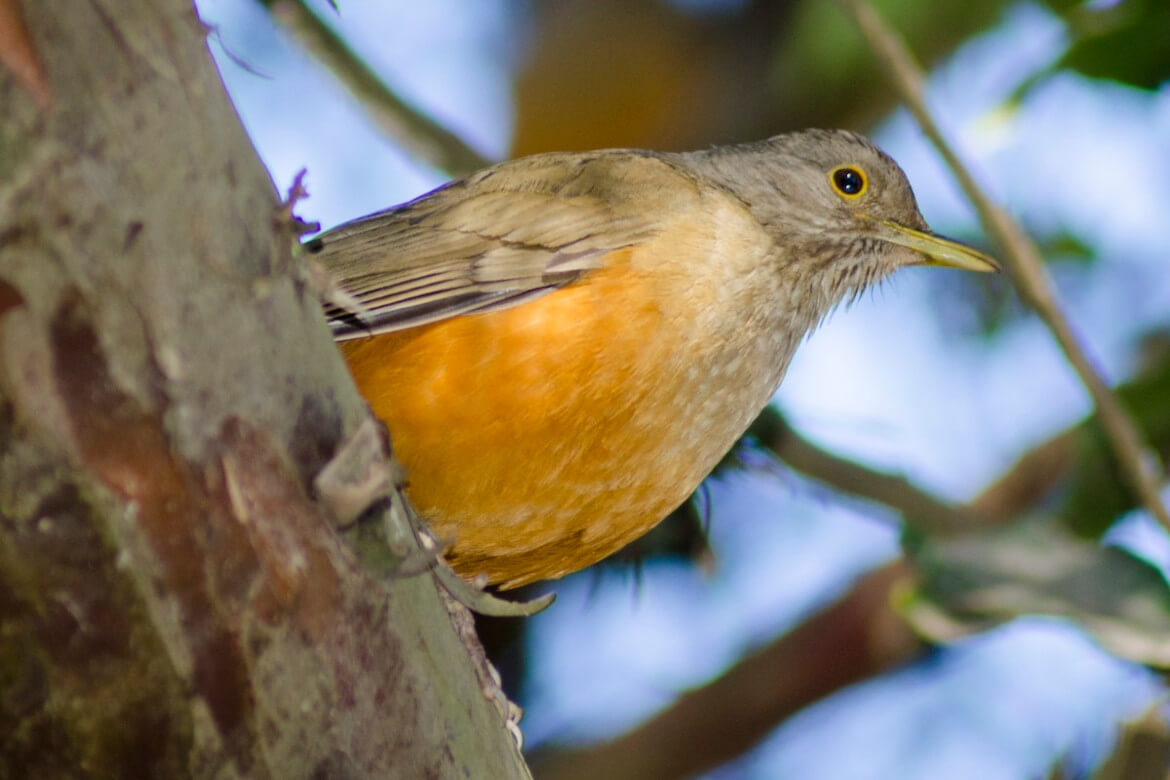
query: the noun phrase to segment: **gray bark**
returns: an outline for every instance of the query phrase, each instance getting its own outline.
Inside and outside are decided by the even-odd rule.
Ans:
[[[44,110],[8,71],[0,70],[0,704],[0,776],[399,777],[516,777],[527,773],[430,574],[379,583],[364,572],[312,493],[312,480],[366,415],[295,258],[291,226],[220,85],[190,2],[36,0],[23,4],[31,38],[47,70],[54,100]]]

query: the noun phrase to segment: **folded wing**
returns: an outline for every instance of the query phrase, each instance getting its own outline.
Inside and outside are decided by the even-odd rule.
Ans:
[[[510,307],[568,284],[602,265],[606,254],[653,238],[658,222],[653,218],[671,199],[696,195],[695,183],[681,170],[649,154],[621,150],[583,154],[546,154],[503,163],[443,187],[406,204],[347,223],[310,240],[307,245],[342,289],[365,309],[360,316],[329,304],[325,310],[337,339],[355,338],[417,326],[455,316]]]

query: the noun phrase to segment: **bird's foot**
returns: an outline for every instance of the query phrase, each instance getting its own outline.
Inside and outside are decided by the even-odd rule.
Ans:
[[[469,609],[479,614],[494,617],[526,617],[534,615],[544,610],[555,600],[555,593],[548,593],[529,601],[510,601],[483,590],[484,581],[469,582],[460,577],[446,565],[441,565],[435,568],[436,577],[450,595]]]
[[[401,470],[393,460],[381,425],[368,416],[341,446],[330,461],[316,475],[313,482],[316,494],[330,512],[338,528],[346,528],[378,500],[390,495],[401,480]]]

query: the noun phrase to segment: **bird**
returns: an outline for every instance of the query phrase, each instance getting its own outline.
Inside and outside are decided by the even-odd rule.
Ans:
[[[983,272],[999,270],[994,260],[978,250],[930,232],[899,164],[860,134],[842,130],[807,130],[685,153],[622,149],[537,154],[492,165],[403,204],[347,223],[309,239],[305,245],[357,307],[323,306],[357,387],[376,416],[386,423],[411,502],[438,538],[451,540],[444,557],[458,574],[506,589],[563,576],[589,566],[645,533],[686,500],[774,395],[800,342],[835,308],[904,266],[935,265]]]

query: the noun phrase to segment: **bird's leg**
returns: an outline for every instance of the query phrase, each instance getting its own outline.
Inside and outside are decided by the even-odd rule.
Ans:
[[[318,472],[313,481],[315,493],[330,512],[338,529],[346,529],[377,501],[389,495],[401,481],[401,470],[390,456],[388,443],[381,425],[368,416],[339,448],[329,462]]]
[[[450,596],[460,603],[478,614],[495,617],[527,617],[538,613],[549,606],[555,599],[555,593],[550,592],[530,601],[513,601],[501,598],[484,590],[487,581],[481,576],[470,582],[460,577],[443,561],[433,567],[435,576]],[[429,531],[423,530],[424,523],[407,501],[403,501],[409,518],[425,550],[428,546],[438,551],[438,557],[448,545],[440,546]]]
[[[398,490],[402,480],[402,470],[392,457],[389,439],[384,426],[372,417],[367,417],[348,438],[314,479],[315,492],[334,519],[335,526],[346,536],[367,569],[381,576],[399,578],[413,577],[436,569],[440,558],[448,545],[435,540]],[[397,502],[400,512],[381,511],[382,523],[362,521],[373,507],[380,505],[385,509]]]
[[[389,441],[383,426],[369,416],[358,427],[314,479],[314,490],[334,517],[336,526],[350,537],[367,565],[377,561],[373,568],[391,577],[411,577],[431,571],[451,596],[477,613],[497,617],[533,615],[547,607],[556,596],[550,593],[528,602],[513,602],[484,591],[482,583],[473,584],[462,579],[440,559],[450,543],[436,539],[397,488],[402,480],[401,470],[390,455]],[[399,524],[388,511],[374,547],[381,550],[371,549],[366,538],[369,528],[362,532],[358,520],[373,504],[387,498],[393,503],[397,497],[416,545],[404,536]]]

